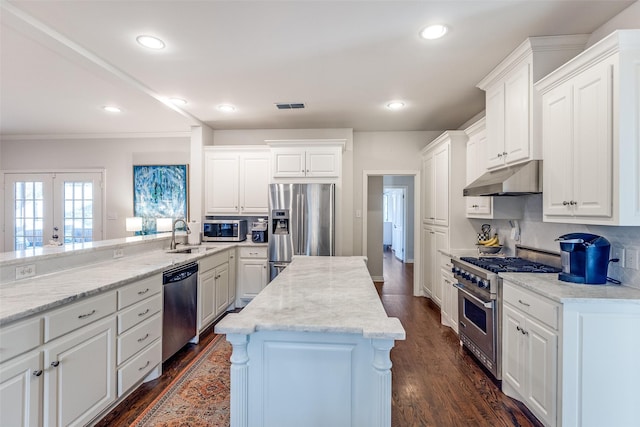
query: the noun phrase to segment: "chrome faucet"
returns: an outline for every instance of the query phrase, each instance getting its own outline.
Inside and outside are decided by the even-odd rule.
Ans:
[[[187,235],[188,234],[192,233],[191,232],[185,219],[183,218],[179,218],[175,220],[174,219],[172,226],[172,233],[170,245],[170,250],[172,250],[176,249],[175,233],[176,229],[176,224],[179,222],[183,222],[186,228]]]

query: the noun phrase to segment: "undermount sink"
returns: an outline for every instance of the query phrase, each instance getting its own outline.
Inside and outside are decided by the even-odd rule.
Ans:
[[[198,246],[182,246],[175,249],[171,249],[166,251],[168,253],[180,253],[185,254],[198,253],[202,253],[217,249],[217,247],[200,245]]]

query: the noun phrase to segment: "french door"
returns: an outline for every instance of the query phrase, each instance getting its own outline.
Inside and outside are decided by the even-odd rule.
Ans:
[[[60,173],[5,173],[5,250],[10,251],[24,250],[49,244],[63,244],[88,242],[103,239],[102,212],[103,174],[99,172],[64,172]]]

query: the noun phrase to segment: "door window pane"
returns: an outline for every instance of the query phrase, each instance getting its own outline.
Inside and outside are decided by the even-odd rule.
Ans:
[[[15,215],[14,244],[15,250],[23,250],[32,247],[42,246],[43,226],[43,182],[35,182],[23,181],[14,183],[14,207]]]
[[[92,240],[93,212],[93,199],[92,182],[65,182],[64,189],[64,243],[72,243],[87,242]]]

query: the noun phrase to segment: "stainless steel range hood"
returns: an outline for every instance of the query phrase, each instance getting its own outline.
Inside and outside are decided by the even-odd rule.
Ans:
[[[516,165],[494,171],[487,172],[466,187],[463,191],[464,196],[515,196],[542,193],[542,185],[541,161],[534,160],[526,163]]]

